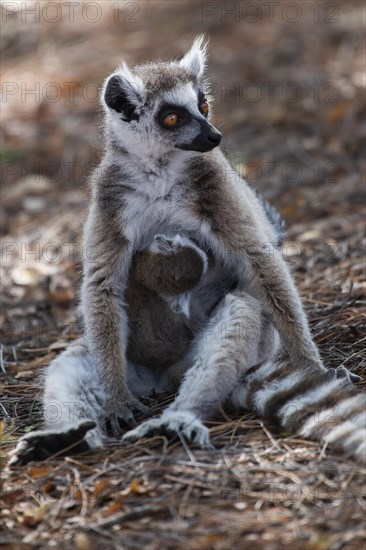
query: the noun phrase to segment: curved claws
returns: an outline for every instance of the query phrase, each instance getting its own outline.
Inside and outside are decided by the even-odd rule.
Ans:
[[[123,429],[121,424],[125,423],[128,427],[133,428],[137,424],[131,411],[126,411],[126,413],[122,415],[123,414],[118,414],[113,412],[106,415],[105,419],[106,431],[110,433],[112,437],[119,437],[123,433]]]
[[[128,411],[124,417],[123,419],[126,424],[130,427],[134,427],[137,426],[137,423],[134,417],[134,415],[132,411]]]
[[[110,432],[113,437],[119,437],[123,432],[123,424],[127,425],[127,427],[132,428],[136,427],[137,423],[134,416],[134,412],[140,412],[147,416],[150,412],[150,409],[148,407],[137,400],[135,400],[126,405],[117,412],[110,412],[106,414],[105,419],[106,426],[107,432]]]
[[[338,367],[334,369],[333,369],[337,378],[343,378],[347,379],[350,383],[356,383],[361,381],[363,377],[357,376],[359,375],[353,373],[347,369],[344,365],[342,365]]]
[[[140,403],[136,406],[136,410],[142,413],[146,416],[147,416],[151,415],[151,411],[149,407],[139,402]]]

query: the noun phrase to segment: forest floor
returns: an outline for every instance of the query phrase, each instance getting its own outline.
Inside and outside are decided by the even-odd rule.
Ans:
[[[2,266],[2,292],[0,369],[2,472],[1,502],[2,548],[20,550],[29,548],[126,549],[276,549],[332,550],[365,548],[365,469],[315,443],[277,430],[251,415],[223,411],[223,417],[208,424],[215,450],[205,452],[159,436],[130,446],[111,439],[107,448],[87,453],[55,456],[43,462],[9,470],[6,457],[20,435],[41,425],[40,378],[43,368],[79,334],[76,309],[81,267],[81,232],[86,215],[88,196],[86,178],[101,155],[100,117],[96,89],[124,56],[130,62],[181,55],[195,35],[204,32],[211,38],[209,66],[216,108],[214,123],[222,127],[224,148],[229,150],[235,168],[283,213],[289,229],[283,252],[293,269],[319,350],[327,367],[343,364],[366,380],[365,342],[364,211],[365,154],[363,118],[365,114],[364,2],[298,2],[302,15],[277,9],[272,20],[262,4],[260,17],[245,9],[245,2],[156,2],[122,3],[100,2],[102,15],[96,24],[77,13],[73,23],[66,15],[51,24],[41,12],[39,21],[23,23],[21,12],[9,17],[2,31],[2,79],[8,87],[2,114],[2,171],[5,176],[1,202]],[[157,414],[174,396],[162,395],[151,405]],[[240,10],[237,16],[224,16],[223,4]]]

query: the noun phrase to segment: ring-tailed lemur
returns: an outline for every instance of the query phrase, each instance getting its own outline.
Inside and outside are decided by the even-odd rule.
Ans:
[[[210,101],[204,90],[205,44],[200,36],[181,61],[159,62],[129,68],[124,64],[106,80],[102,97],[106,115],[106,145],[104,158],[91,179],[92,197],[84,237],[85,255],[81,302],[85,336],[72,344],[48,367],[45,380],[44,405],[47,431],[29,434],[20,441],[12,462],[39,457],[85,436],[85,440],[91,447],[101,444],[106,420],[115,436],[121,432],[123,422],[133,424],[133,410],[146,410],[138,399],[160,384],[182,380],[175,400],[160,417],[148,420],[124,435],[125,442],[156,433],[178,433],[201,446],[209,445],[208,431],[202,422],[227,401],[252,410],[308,437],[328,442],[357,460],[363,460],[366,452],[365,399],[350,383],[351,375],[341,367],[337,372],[325,370],[312,338],[304,311],[292,277],[278,247],[278,220],[271,210],[235,172],[219,148],[221,134],[209,123]],[[208,258],[207,269],[189,294],[189,317],[193,333],[182,359],[162,371],[135,365],[128,360],[129,326],[126,299],[131,293],[131,266],[136,255],[154,246],[154,239],[159,234],[168,239],[186,238]],[[133,337],[137,345],[139,323],[135,323]]]

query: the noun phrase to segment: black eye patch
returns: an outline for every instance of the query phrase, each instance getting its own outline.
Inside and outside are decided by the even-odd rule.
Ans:
[[[179,128],[188,122],[193,118],[191,113],[185,108],[181,106],[176,105],[167,103],[164,103],[161,107],[157,115],[157,120],[160,126],[161,126],[165,129],[173,130]],[[164,122],[165,118],[171,114],[176,114],[178,117],[178,122],[172,126],[170,126]]]
[[[200,89],[198,92],[198,103],[199,105],[203,102],[207,101],[206,97],[203,91]]]
[[[206,113],[202,112],[201,107],[202,104],[208,101],[203,91],[200,89],[198,92],[198,108],[205,118],[207,118],[208,114],[208,112]]]

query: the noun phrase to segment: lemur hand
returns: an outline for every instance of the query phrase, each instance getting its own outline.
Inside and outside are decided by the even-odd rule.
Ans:
[[[129,427],[136,426],[136,421],[134,415],[137,412],[142,412],[145,416],[149,414],[149,408],[133,397],[131,393],[125,396],[122,395],[110,397],[105,406],[105,416],[104,418],[107,432],[110,432],[112,436],[116,437],[121,435],[126,430],[123,430],[123,423]]]

